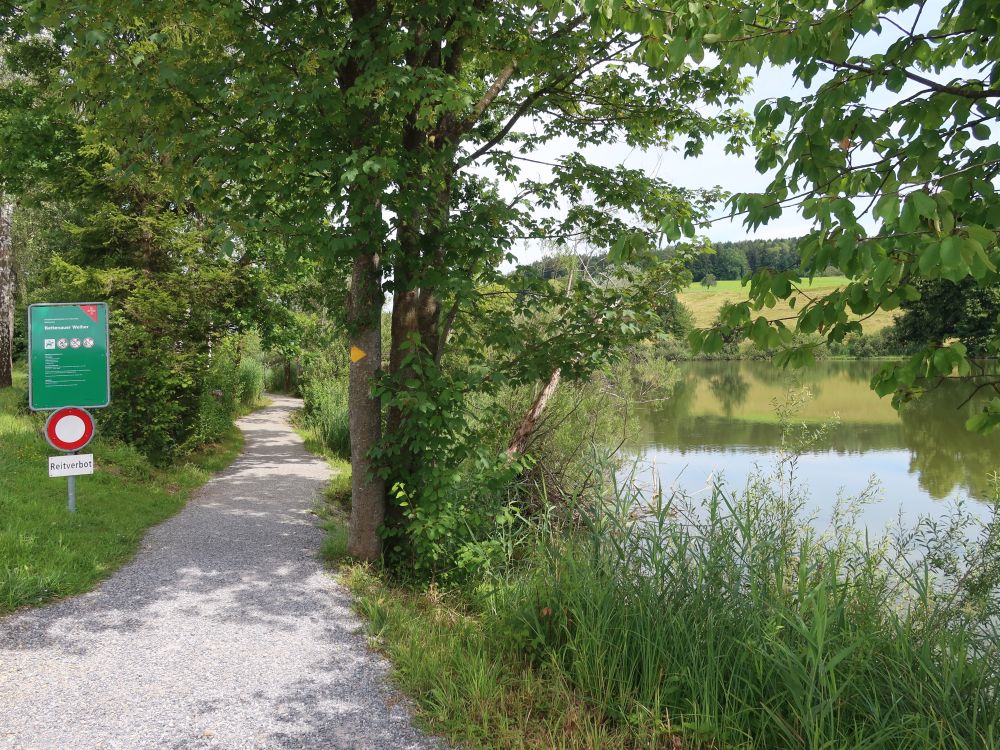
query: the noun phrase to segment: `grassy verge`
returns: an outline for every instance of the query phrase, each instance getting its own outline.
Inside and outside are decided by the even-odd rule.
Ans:
[[[252,405],[240,403],[237,408],[236,418],[241,418],[259,410],[270,406],[274,403],[272,400],[264,396],[259,396]]]
[[[772,475],[755,475],[739,492],[716,491],[707,496],[643,499],[631,482],[518,521],[517,530],[497,527],[494,538],[480,540],[478,568],[449,579],[450,590],[405,586],[376,567],[344,564],[346,470],[322,509],[330,536],[324,555],[341,563],[341,573],[369,627],[370,645],[391,659],[395,682],[415,701],[419,723],[466,748],[516,748],[720,750],[994,750],[1000,746],[1000,564],[1000,520],[956,511],[878,536],[852,524],[874,492],[838,503],[831,528],[816,528],[808,515],[809,497],[793,486],[794,456],[786,454]],[[321,453],[342,428],[338,419],[309,419],[303,431],[310,449]]]
[[[436,590],[421,592],[393,585],[372,566],[349,563],[346,556],[351,484],[351,467],[340,452],[329,447],[330,442],[340,446],[339,410],[332,398],[327,413],[311,423],[300,413],[291,420],[309,452],[324,456],[335,472],[317,511],[327,535],[321,553],[326,563],[339,566],[341,579],[354,593],[357,611],[369,621],[369,646],[387,655],[394,665],[394,678],[402,690],[416,700],[418,722],[427,730],[468,748],[627,748],[650,747],[633,743],[629,733],[609,729],[589,710],[557,672],[538,671],[514,650],[508,649],[468,609],[460,610],[461,599],[441,596]]]
[[[342,567],[342,579],[355,595],[357,611],[368,620],[370,646],[386,655],[392,661],[394,682],[416,702],[416,721],[424,728],[466,748],[561,748],[577,750],[638,750],[642,748],[674,748],[673,742],[661,743],[663,733],[656,730],[656,722],[638,716],[632,726],[617,727],[609,723],[575,690],[555,664],[534,665],[480,616],[472,614],[457,595],[450,597],[434,590],[419,592],[393,585],[370,566],[357,565]]]
[[[345,558],[347,550],[347,524],[350,512],[351,482],[351,468],[349,460],[329,448],[323,440],[322,431],[307,423],[301,411],[293,415],[291,422],[293,427],[303,440],[307,451],[324,457],[331,468],[331,478],[324,491],[323,499],[317,504],[315,511],[327,536],[321,549],[321,557],[329,564],[337,563]]]
[[[77,478],[77,513],[69,514],[66,507],[66,480],[47,477],[47,457],[54,453],[41,435],[43,417],[25,412],[25,373],[15,373],[15,387],[0,391],[0,533],[0,613],[62,597],[84,592],[132,557],[146,529],[182,509],[192,492],[234,459],[242,447],[242,434],[234,427],[222,442],[203,448],[179,465],[159,470],[128,446],[97,439],[86,449],[95,455],[96,473]]]

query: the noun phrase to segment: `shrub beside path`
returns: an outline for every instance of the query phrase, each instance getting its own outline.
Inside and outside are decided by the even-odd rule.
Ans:
[[[287,420],[300,401],[278,396],[273,405],[239,421],[247,441],[243,452],[231,467],[210,481],[181,513],[149,531],[136,558],[89,594],[0,619],[0,750],[245,750],[288,748],[331,750],[429,748],[442,746],[415,729],[401,700],[386,684],[387,662],[369,651],[346,592],[323,568],[317,553],[323,537],[309,512],[329,475],[327,462],[306,452]],[[86,498],[81,498],[81,521],[85,523]]]

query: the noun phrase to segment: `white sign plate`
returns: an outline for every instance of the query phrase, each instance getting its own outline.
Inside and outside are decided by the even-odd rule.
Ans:
[[[81,454],[79,455],[66,455],[49,457],[49,477],[60,477],[94,474],[94,459],[93,454]]]

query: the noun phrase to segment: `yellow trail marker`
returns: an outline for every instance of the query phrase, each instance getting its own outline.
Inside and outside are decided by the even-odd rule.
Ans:
[[[350,358],[352,363],[356,363],[358,362],[367,356],[366,352],[357,347],[352,345],[350,349]]]

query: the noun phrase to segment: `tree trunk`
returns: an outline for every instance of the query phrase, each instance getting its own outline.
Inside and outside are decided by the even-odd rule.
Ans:
[[[13,259],[12,226],[13,205],[7,203],[0,195],[0,388],[10,387],[12,383],[12,357],[15,295],[15,281]]]
[[[552,373],[548,381],[539,393],[532,405],[515,431],[507,450],[507,458],[512,458],[517,454],[523,453],[550,399],[557,389],[561,379],[561,371],[557,368]],[[568,297],[571,293],[574,281],[573,269],[570,269],[566,293]]]
[[[398,378],[404,357],[410,353],[403,345],[419,332],[418,308],[419,294],[418,289],[394,292],[391,320],[389,371],[393,376]],[[393,406],[388,409],[386,424],[387,434],[396,446],[401,448],[393,463],[393,469],[397,475],[408,476],[413,464],[413,457],[400,446],[400,431],[404,414],[398,406]],[[402,509],[396,502],[388,502],[386,510],[385,524],[389,529],[400,529],[405,524]]]
[[[536,397],[531,407],[525,415],[514,434],[507,450],[507,458],[512,458],[517,454],[523,453],[531,436],[534,432],[540,418],[552,396],[557,390],[561,377],[560,369],[555,369],[549,380]]]
[[[393,296],[393,304],[391,320],[391,337],[389,371],[394,375],[401,371],[403,359],[411,352],[403,347],[414,335],[420,333],[419,316],[419,290],[415,289],[396,291]],[[396,281],[397,285],[401,286],[405,282]]]
[[[381,365],[381,316],[382,298],[379,260],[378,255],[363,255],[356,256],[353,265],[348,311],[352,357],[350,368],[348,398],[351,443],[352,497],[348,544],[348,553],[354,558],[371,561],[380,558],[382,549],[379,531],[384,519],[386,498],[383,480],[376,475],[368,454],[381,438],[381,409],[379,400],[372,397],[371,391],[374,378]]]
[[[292,393],[292,365],[290,361],[286,360],[283,367],[283,389],[285,393]]]
[[[404,361],[409,355],[420,354],[429,355],[435,363],[439,360],[440,305],[433,289],[419,284],[414,270],[433,262],[438,269],[443,258],[439,250],[429,256],[421,251],[416,232],[406,225],[400,232],[401,251],[394,269],[394,291],[391,324],[391,340],[389,356],[389,370],[395,379],[397,388],[406,390],[405,381],[408,377],[421,379],[404,366]],[[398,476],[409,477],[420,467],[424,457],[403,442],[401,429],[407,416],[404,410],[397,406],[388,409],[386,424],[387,435],[400,452],[395,456],[392,468]],[[400,529],[406,524],[402,509],[397,502],[388,502],[385,523],[388,529]],[[418,340],[424,352],[415,352],[405,345],[414,339]]]

